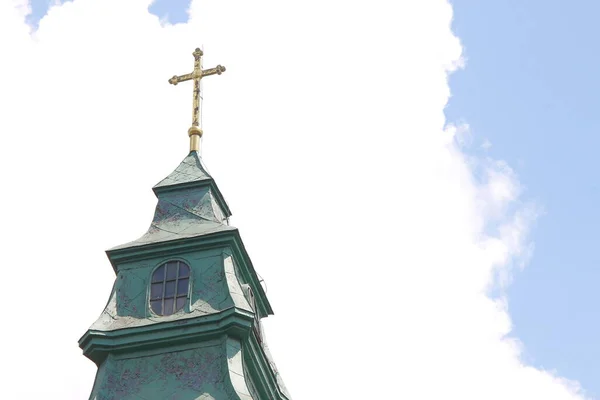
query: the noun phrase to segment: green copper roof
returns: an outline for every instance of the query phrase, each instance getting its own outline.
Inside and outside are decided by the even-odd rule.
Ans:
[[[156,185],[153,189],[158,198],[158,202],[153,220],[147,232],[137,240],[115,247],[111,250],[120,249],[186,238],[201,236],[218,232],[234,230],[235,228],[229,226],[227,218],[232,214],[214,181],[202,165],[197,152],[191,152],[171,174]]]
[[[171,174],[158,183],[153,189],[182,184],[201,181],[212,180],[212,178],[205,169],[202,164],[197,152],[192,151]]]

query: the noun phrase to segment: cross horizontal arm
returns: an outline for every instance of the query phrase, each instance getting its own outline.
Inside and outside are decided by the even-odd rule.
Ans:
[[[226,71],[226,68],[223,66],[219,65],[214,68],[207,69],[202,71],[202,76],[207,76],[216,74],[220,75],[221,73]]]
[[[173,77],[169,79],[169,83],[176,85],[180,82],[181,82],[193,79],[195,77],[193,72],[188,74],[186,74],[179,76],[173,76]]]

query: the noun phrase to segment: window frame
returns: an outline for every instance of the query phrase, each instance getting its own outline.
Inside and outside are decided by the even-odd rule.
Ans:
[[[164,317],[176,314],[181,311],[188,312],[189,296],[191,285],[191,279],[192,269],[187,261],[179,259],[169,259],[158,264],[152,271],[149,278],[148,293],[148,306],[151,313],[156,316]],[[153,287],[160,284],[161,288],[161,295],[153,295]],[[176,262],[176,269],[174,277],[169,274],[170,270],[169,266]],[[172,300],[172,304],[166,306],[171,308],[170,313],[165,313],[165,303]],[[187,280],[187,285],[184,289],[180,291],[180,282]],[[171,295],[167,295],[167,288],[172,282],[173,290]],[[162,277],[154,277],[161,268],[163,269]],[[155,306],[157,301],[160,301],[160,309],[156,311]],[[186,267],[188,271],[182,271],[182,266]],[[178,307],[179,301],[184,302]]]

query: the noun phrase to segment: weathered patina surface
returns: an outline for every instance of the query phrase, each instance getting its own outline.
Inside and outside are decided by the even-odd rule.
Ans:
[[[231,214],[227,205],[214,181],[203,167],[196,152],[191,152],[171,174],[156,185],[153,189],[158,198],[158,202],[153,220],[146,234],[134,241],[111,249],[113,250],[205,235],[217,232],[234,230],[236,229],[228,225],[227,219]]]
[[[116,273],[116,280],[105,310],[79,342],[85,354],[98,365],[98,372],[90,400],[123,399],[183,399],[224,399],[290,399],[266,346],[258,320],[273,313],[236,228],[229,226],[227,219],[231,213],[214,181],[203,167],[196,152],[191,152],[173,172],[153,188],[159,201],[149,230],[140,239],[108,250],[107,254]],[[186,305],[180,311],[168,316],[155,315],[149,307],[150,281],[154,269],[170,260],[181,260],[191,267],[190,282]]]
[[[237,398],[248,400],[252,399],[245,382],[239,380],[239,376],[243,376],[243,368],[240,342],[233,339],[229,339],[214,343],[209,342],[190,349],[171,349],[169,352],[138,354],[121,357],[109,356],[99,369],[95,387],[91,397],[95,400],[110,400],[167,399],[208,399],[223,400]]]
[[[135,327],[162,322],[193,318],[216,313],[233,307],[253,313],[254,312],[243,293],[235,271],[232,256],[229,252],[222,249],[213,249],[205,252],[201,251],[188,253],[183,256],[173,257],[159,257],[141,261],[125,263],[119,266],[117,277],[109,302],[98,320],[92,325],[91,329],[96,330],[107,331],[129,327]],[[148,306],[149,302],[149,286],[152,273],[156,266],[162,265],[166,260],[182,259],[191,269],[191,278],[190,289],[186,306],[178,312],[169,316],[157,316],[153,314]]]

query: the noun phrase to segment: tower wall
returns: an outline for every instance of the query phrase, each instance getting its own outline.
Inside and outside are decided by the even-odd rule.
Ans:
[[[244,378],[241,343],[235,339],[224,337],[220,339],[185,346],[167,347],[156,350],[137,352],[121,355],[110,355],[98,369],[95,386],[91,395],[90,400],[137,400],[142,399],[197,400],[229,400],[233,399],[248,400],[252,399]]]
[[[101,316],[91,329],[106,331],[131,327],[136,327],[181,319],[188,319],[216,313],[235,307],[250,312],[254,312],[244,294],[241,286],[244,282],[240,281],[230,249],[223,247],[209,250],[195,251],[173,255],[164,254],[157,257],[123,263],[117,266],[117,276],[110,300]],[[190,266],[190,288],[186,304],[182,310],[170,316],[158,316],[153,314],[149,306],[151,273],[159,266],[171,260],[180,260]]]

